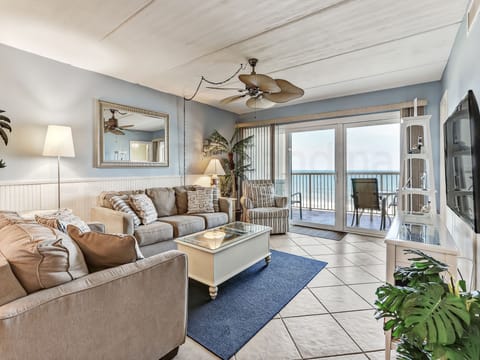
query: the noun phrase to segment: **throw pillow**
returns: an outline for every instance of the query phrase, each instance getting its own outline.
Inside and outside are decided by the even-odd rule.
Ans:
[[[249,196],[251,199],[254,207],[256,208],[275,207],[274,194],[274,190],[273,186],[269,185],[256,185],[250,187],[250,191]]]
[[[203,189],[199,189],[195,191],[187,191],[188,203],[188,209],[187,214],[204,213],[214,213],[213,200],[213,194],[211,188],[205,188]]]
[[[132,208],[128,203],[129,197],[128,195],[119,195],[115,196],[112,196],[110,199],[111,205],[113,210],[114,210],[126,213],[132,215],[133,219],[134,227],[139,227],[137,226],[141,225],[141,220]]]
[[[76,226],[84,232],[89,232],[90,230],[89,226],[81,219],[77,216],[72,213],[70,209],[61,209],[50,215],[35,215],[35,221],[40,224],[45,225],[49,227],[54,228],[66,233],[66,229],[67,225],[71,224]]]
[[[152,223],[157,220],[158,216],[157,212],[153,203],[151,199],[147,195],[143,194],[139,194],[137,195],[130,195],[129,200],[130,205],[137,214],[143,224],[146,225]]]
[[[9,211],[0,211],[0,229],[8,225],[19,223],[26,223],[31,222],[31,221],[23,219],[18,213]]]
[[[137,261],[144,258],[140,251],[135,237],[131,235],[117,234],[109,234],[94,232],[83,233],[76,226],[69,225],[67,229],[69,235],[77,244],[83,252],[89,271],[93,272]]]
[[[27,294],[13,273],[9,264],[6,258],[5,258],[0,251],[0,306],[27,295]]]
[[[146,190],[146,194],[151,198],[154,205],[157,211],[158,217],[177,215],[177,211],[175,193],[174,189],[170,188],[150,188]]]
[[[129,195],[145,193],[144,190],[128,190],[126,191],[105,191],[101,192],[99,196],[97,201],[100,206],[108,208],[113,209],[111,202],[111,198],[114,196],[122,196],[127,195],[127,199]]]
[[[34,223],[8,225],[0,230],[0,251],[9,263],[14,274],[27,293],[49,288],[65,283],[88,274],[88,270],[82,253],[76,244],[68,235],[61,232],[56,229]]]

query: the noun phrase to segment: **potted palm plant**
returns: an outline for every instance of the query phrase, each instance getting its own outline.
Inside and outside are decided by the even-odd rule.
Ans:
[[[251,167],[250,158],[247,152],[247,148],[253,143],[253,135],[247,137],[238,141],[238,128],[229,140],[216,130],[207,138],[207,145],[204,151],[206,156],[221,155],[226,155],[226,158],[221,159],[222,165],[226,171],[226,175],[220,180],[222,196],[237,198],[237,179],[244,180],[247,172],[253,170]]]
[[[5,112],[4,110],[0,110],[0,136],[7,147],[8,143],[8,135],[6,131],[7,130],[11,133],[12,129],[10,125],[11,122],[9,118],[1,114]],[[2,168],[6,167],[6,165],[2,158],[1,160],[0,158],[0,168]]]
[[[396,359],[409,360],[432,360],[436,359],[461,360],[480,360],[480,296],[477,291],[467,292],[464,279],[455,282],[452,275],[445,277],[444,274],[448,274],[448,266],[418,250],[406,250],[406,253],[413,254],[411,266],[400,268],[395,272],[394,277],[397,285],[385,284],[376,290],[377,299],[375,303],[377,310],[376,319],[385,319],[384,330],[391,331],[392,338],[398,342],[397,351],[399,355]]]

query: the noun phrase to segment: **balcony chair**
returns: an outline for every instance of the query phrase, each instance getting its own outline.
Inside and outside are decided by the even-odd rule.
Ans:
[[[359,226],[359,220],[365,210],[370,210],[370,214],[371,222],[373,219],[373,210],[381,211],[381,219],[380,230],[385,229],[385,211],[382,211],[381,199],[379,195],[378,186],[378,180],[375,178],[352,178],[352,196],[354,204],[354,214],[353,214],[351,226],[355,223],[356,226]]]
[[[293,205],[295,204],[299,204],[299,217],[301,221],[303,217],[302,210],[302,193],[300,192],[296,192],[291,195],[290,208],[290,218],[293,219]]]
[[[242,208],[242,221],[259,225],[268,226],[272,228],[271,234],[277,234],[286,233],[289,229],[289,213],[287,197],[279,196],[275,196],[273,183],[269,180],[253,180],[249,181],[244,181],[242,186],[243,194],[240,200]]]

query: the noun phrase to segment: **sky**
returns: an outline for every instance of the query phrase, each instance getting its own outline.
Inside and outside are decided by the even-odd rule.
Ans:
[[[376,171],[399,171],[400,167],[400,124],[387,124],[383,125],[378,125],[346,128],[347,171],[359,171],[363,170]],[[325,129],[312,131],[292,133],[292,171],[305,170],[315,170],[317,171],[324,170],[334,171],[335,147],[335,129]]]

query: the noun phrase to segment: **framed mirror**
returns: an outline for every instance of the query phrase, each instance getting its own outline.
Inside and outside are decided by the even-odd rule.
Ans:
[[[169,118],[168,114],[98,100],[98,117],[96,121],[96,167],[168,167],[169,131]]]

